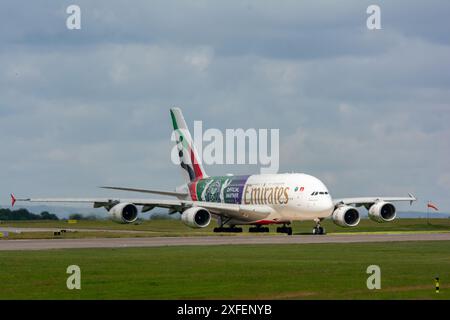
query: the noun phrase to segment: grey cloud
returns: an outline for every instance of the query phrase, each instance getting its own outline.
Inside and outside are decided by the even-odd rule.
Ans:
[[[312,58],[342,55],[366,55],[384,51],[386,47],[367,42],[363,35],[365,29],[366,9],[370,1],[352,1],[340,2],[318,1],[285,1],[281,2],[267,1],[237,1],[221,2],[212,4],[207,1],[135,1],[131,4],[124,1],[84,1],[76,1],[83,9],[83,29],[77,33],[72,33],[64,28],[66,14],[65,9],[69,2],[40,1],[31,3],[27,2],[5,3],[3,8],[2,27],[10,32],[3,33],[2,37],[10,43],[22,43],[39,45],[48,44],[70,47],[102,43],[134,43],[175,44],[179,46],[206,45],[214,47],[219,55],[237,55],[250,54],[276,58]],[[419,37],[442,43],[448,43],[445,25],[450,4],[430,0],[427,4],[420,1],[380,1],[385,29],[392,29],[409,37]]]
[[[178,167],[170,162],[170,123],[168,108],[175,105],[182,107],[190,126],[196,120],[204,120],[204,128],[279,128],[281,141],[280,171],[306,171],[322,177],[336,196],[415,192],[424,199],[435,199],[445,210],[450,210],[448,173],[450,105],[450,56],[447,17],[449,4],[435,1],[424,4],[418,1],[381,2],[383,30],[369,32],[365,27],[367,1],[328,2],[266,1],[228,2],[212,3],[208,1],[174,2],[77,1],[83,11],[83,30],[72,32],[65,29],[65,6],[72,3],[57,1],[4,1],[0,6],[0,130],[1,202],[6,204],[9,191],[33,195],[87,196],[108,194],[95,188],[100,183],[170,188],[182,182]],[[210,174],[258,172],[258,166],[207,166]]]

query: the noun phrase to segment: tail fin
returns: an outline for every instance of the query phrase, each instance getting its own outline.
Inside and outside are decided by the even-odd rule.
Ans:
[[[183,116],[181,109],[177,108],[171,108],[170,111],[173,126],[176,137],[179,159],[180,157],[180,164],[182,168],[188,181],[194,181],[202,178],[207,176],[204,170],[197,152],[193,141]]]

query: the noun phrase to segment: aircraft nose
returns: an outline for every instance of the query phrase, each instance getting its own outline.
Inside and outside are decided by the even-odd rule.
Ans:
[[[328,216],[331,215],[332,212],[334,207],[333,204],[331,197],[327,197],[318,202],[316,206],[316,208],[317,212],[322,215],[324,216]]]

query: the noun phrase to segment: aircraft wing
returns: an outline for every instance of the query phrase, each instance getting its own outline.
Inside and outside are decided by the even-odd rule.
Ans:
[[[333,200],[335,206],[341,204],[360,206],[369,206],[373,204],[378,201],[394,202],[399,201],[409,201],[411,205],[413,203],[412,202],[417,200],[417,198],[411,194],[410,193],[408,197],[360,197],[348,198],[334,199],[334,202]]]
[[[183,205],[183,201],[179,200],[161,199],[137,199],[115,198],[16,198],[11,194],[12,204],[13,205],[17,202],[29,202],[52,203],[70,203],[89,204],[93,204],[94,208],[104,207],[108,209],[116,204],[125,202],[127,203],[131,203],[138,206],[148,206],[144,212],[154,208],[154,207],[158,207],[174,209],[178,209],[182,210]]]
[[[208,210],[215,215],[242,220],[257,220],[264,219],[273,212],[272,208],[262,205],[248,205],[208,202],[176,199],[140,199],[118,198],[16,198],[11,194],[12,204],[19,202],[69,203],[74,203],[93,204],[94,208],[104,207],[108,209],[119,203],[130,203],[139,206],[143,206],[142,212],[146,212],[156,207],[165,208],[170,209],[170,213],[181,212],[191,207],[201,207]]]
[[[187,193],[172,191],[168,191],[149,189],[130,188],[120,187],[103,186],[99,188],[114,190],[125,191],[133,192],[146,193],[164,195],[170,196],[183,197],[188,196],[188,194]]]

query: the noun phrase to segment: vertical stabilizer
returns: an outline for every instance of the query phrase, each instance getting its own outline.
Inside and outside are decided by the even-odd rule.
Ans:
[[[176,139],[178,154],[180,160],[180,164],[184,172],[186,178],[189,183],[207,176],[204,170],[194,144],[193,140],[189,131],[182,113],[181,109],[177,108],[171,108],[170,111],[171,117]]]

